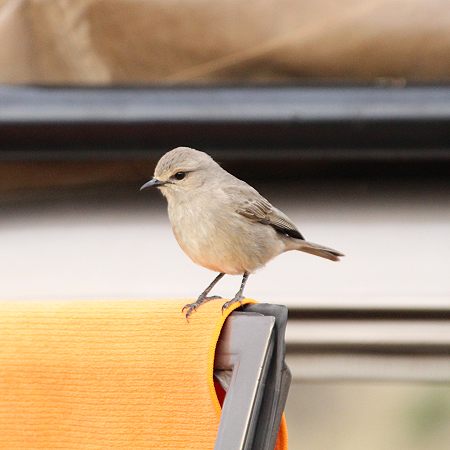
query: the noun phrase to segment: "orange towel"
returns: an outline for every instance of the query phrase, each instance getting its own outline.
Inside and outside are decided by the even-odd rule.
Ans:
[[[224,321],[232,309],[221,315],[222,301],[211,301],[193,314],[188,324],[180,311],[186,301],[76,301],[70,302],[0,302],[0,449],[18,449],[212,449],[220,420],[220,408],[212,378],[215,346]],[[283,418],[277,449],[287,448],[286,426]]]

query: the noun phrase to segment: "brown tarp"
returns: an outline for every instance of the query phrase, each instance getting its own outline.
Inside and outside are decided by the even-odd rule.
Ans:
[[[315,79],[371,80],[381,78],[433,81],[450,79],[450,6],[447,0],[192,0],[0,0],[0,83],[89,84],[215,82],[284,82]]]

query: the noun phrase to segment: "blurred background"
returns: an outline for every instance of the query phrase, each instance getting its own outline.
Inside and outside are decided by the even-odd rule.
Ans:
[[[197,297],[215,274],[193,264],[180,250],[171,233],[164,199],[156,192],[138,192],[140,185],[151,178],[156,161],[166,151],[181,144],[209,152],[226,169],[249,182],[291,217],[308,239],[337,249],[348,255],[338,264],[296,252],[282,255],[250,278],[245,293],[259,301],[288,305],[287,358],[294,377],[286,409],[292,449],[442,450],[450,447],[450,11],[447,0],[315,0],[250,1],[154,0],[0,0],[0,300]],[[215,292],[229,298],[237,290],[240,278],[229,276],[218,285]]]

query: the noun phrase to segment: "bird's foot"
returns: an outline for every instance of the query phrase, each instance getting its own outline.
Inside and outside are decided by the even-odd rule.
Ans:
[[[200,295],[196,301],[196,302],[190,304],[186,304],[182,309],[182,313],[185,313],[185,316],[187,320],[188,320],[192,313],[196,311],[201,305],[209,301],[217,299],[221,299],[223,297],[217,296],[206,296]]]
[[[241,306],[242,305],[242,301],[245,297],[242,295],[236,295],[234,298],[227,302],[223,304],[222,309],[222,313],[223,313],[232,305],[237,302],[239,302]]]

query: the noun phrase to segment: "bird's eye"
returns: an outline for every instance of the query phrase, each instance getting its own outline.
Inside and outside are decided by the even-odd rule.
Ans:
[[[185,178],[186,173],[184,172],[177,172],[174,176],[175,179],[177,180],[181,180]]]

